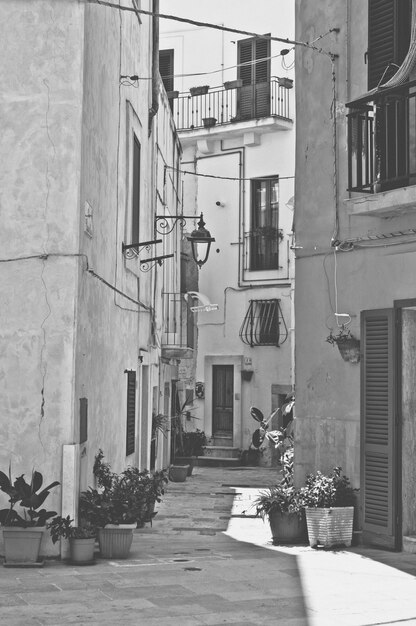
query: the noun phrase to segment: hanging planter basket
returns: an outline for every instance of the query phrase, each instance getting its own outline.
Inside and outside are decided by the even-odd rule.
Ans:
[[[338,349],[344,361],[348,361],[352,363],[358,363],[360,360],[360,340],[353,337],[351,337],[341,342],[338,342]]]
[[[337,335],[333,335],[331,330],[329,337],[325,340],[333,346],[337,345],[339,351],[344,361],[348,361],[352,363],[358,363],[360,360],[360,340],[353,336],[349,330],[341,329]]]

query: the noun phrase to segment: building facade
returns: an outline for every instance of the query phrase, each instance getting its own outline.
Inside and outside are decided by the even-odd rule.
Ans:
[[[415,137],[414,76],[415,13],[412,1],[374,0],[360,3],[329,1],[312,6],[296,1],[296,40],[311,43],[319,38],[319,43],[297,46],[296,220],[296,409],[297,417],[295,455],[297,480],[300,484],[307,472],[340,466],[360,491],[360,517],[356,526],[365,542],[397,549],[411,549],[416,532],[415,493],[414,347],[415,301],[413,266],[416,251],[414,206],[416,191],[414,184]],[[326,337],[349,334],[360,340],[360,353],[344,360],[337,346],[326,342]]]
[[[167,165],[177,172],[181,152],[168,100],[157,76],[157,21],[149,16],[86,3],[12,0],[0,4],[2,53],[1,63],[3,136],[1,145],[2,169],[0,185],[2,219],[0,281],[3,304],[1,312],[1,426],[0,465],[6,473],[10,462],[13,476],[29,475],[34,467],[49,481],[60,480],[61,488],[51,495],[51,508],[76,517],[78,491],[93,484],[92,465],[100,447],[116,472],[131,464],[144,468],[167,466],[170,453],[163,437],[156,441],[151,415],[160,413],[170,398],[172,381],[177,379],[177,363],[162,357],[163,330],[162,281],[170,291],[177,289],[179,258],[173,240],[132,247],[132,243],[155,242],[155,215],[178,203],[178,176],[165,175]],[[162,264],[146,259],[170,255]],[[153,2],[142,2],[142,8],[152,11]],[[140,84],[135,76],[147,77]]]
[[[272,33],[287,37],[293,36],[293,15],[283,2],[260,2],[254,14],[249,2],[210,3],[210,8],[180,0],[161,4],[162,10],[202,22],[221,23],[218,29],[161,20],[160,70],[170,101],[183,152],[181,168],[184,173],[183,214],[202,216],[213,239],[208,260],[199,270],[198,286],[189,297],[196,308],[197,340],[194,412],[195,420],[186,422],[185,428],[204,430],[210,441],[205,455],[216,461],[229,456],[229,463],[237,463],[240,455],[251,447],[252,432],[258,427],[250,414],[251,405],[258,407],[266,417],[284,402],[286,395],[292,391],[293,305],[294,271],[291,252],[294,184],[294,128],[293,51],[284,44],[265,38],[226,32],[222,26],[263,34]],[[276,456],[266,444],[261,455],[252,449],[250,459],[268,465],[278,462]],[[279,426],[280,417],[276,417],[271,427]]]

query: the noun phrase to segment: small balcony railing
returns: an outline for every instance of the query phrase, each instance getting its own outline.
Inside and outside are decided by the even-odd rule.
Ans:
[[[292,80],[273,78],[269,81],[252,85],[237,86],[229,88],[221,87],[209,89],[206,94],[193,95],[184,93],[170,100],[177,130],[190,130],[217,125],[231,124],[236,122],[262,118],[272,116],[290,120],[289,101],[289,91],[292,87]]]
[[[163,315],[162,350],[165,356],[170,356],[171,358],[183,356],[186,352],[191,351],[194,347],[194,315],[190,309],[190,306],[182,293],[163,293],[162,297]]]
[[[263,227],[250,232],[245,233],[244,237],[245,263],[245,269],[250,271],[279,270],[279,245],[283,237],[283,230],[271,227]]]
[[[348,190],[352,192],[363,192],[374,193],[402,187],[416,183],[416,80],[398,87],[386,89],[369,97],[349,103],[348,126],[348,161],[349,167]]]

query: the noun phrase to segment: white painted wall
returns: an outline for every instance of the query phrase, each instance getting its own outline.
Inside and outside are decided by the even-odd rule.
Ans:
[[[235,125],[233,130],[219,138],[203,131],[180,133],[184,148],[181,168],[210,176],[223,176],[237,179],[241,176],[248,180],[243,181],[185,175],[184,180],[184,213],[189,214],[203,212],[207,227],[216,240],[212,246],[209,260],[199,272],[199,291],[208,296],[210,301],[219,305],[219,310],[198,314],[198,347],[196,380],[205,383],[205,400],[195,402],[204,416],[203,427],[207,435],[212,435],[212,365],[216,363],[233,364],[238,375],[234,390],[234,446],[246,449],[256,426],[249,413],[250,406],[256,405],[268,416],[272,408],[272,384],[288,390],[292,384],[292,331],[281,347],[248,347],[240,340],[239,331],[251,299],[279,298],[287,328],[293,328],[292,301],[294,272],[290,248],[293,217],[294,169],[294,130],[276,130],[256,135],[256,142],[249,133],[257,128],[257,122],[253,121]],[[184,91],[195,85],[209,84],[212,88],[237,77],[237,68],[224,69],[237,64],[237,41],[250,35],[234,34],[162,20],[160,49],[174,48],[175,75],[221,69],[219,73],[202,76],[175,77],[174,89]],[[279,250],[282,269],[278,272],[244,273],[242,269],[242,239],[244,230],[249,230],[250,202],[250,178],[280,175],[280,226],[284,231],[284,239]],[[284,2],[261,1],[253,8],[253,3],[244,1],[201,3],[178,0],[161,3],[161,12],[173,14],[259,33],[270,33],[278,37],[293,38],[295,9]],[[271,75],[293,77],[293,70],[284,70],[280,57],[271,60]],[[240,372],[246,358],[250,359],[254,373],[250,382],[241,380]],[[275,56],[288,45],[272,42],[270,55]],[[291,94],[291,117],[294,118],[293,89]],[[285,59],[289,63],[295,58],[292,51]],[[264,455],[265,464],[270,462],[270,457]],[[216,206],[217,200],[225,206]],[[202,428],[199,421],[194,427]]]

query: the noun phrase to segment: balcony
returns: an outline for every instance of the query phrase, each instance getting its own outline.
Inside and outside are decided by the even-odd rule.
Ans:
[[[283,230],[271,227],[259,227],[254,231],[245,233],[244,237],[245,263],[244,269],[252,271],[279,270],[279,244],[283,237]]]
[[[162,300],[163,311],[162,316],[163,321],[162,338],[162,356],[166,358],[188,358],[192,356],[194,345],[194,332],[195,326],[194,319],[194,315],[190,309],[190,305],[185,299],[183,293],[162,293]]]
[[[176,126],[179,131],[195,130],[217,126],[232,125],[238,122],[245,122],[269,117],[286,122],[291,122],[289,106],[289,92],[293,85],[291,80],[274,77],[268,82],[238,86],[230,86],[234,81],[227,87],[211,88],[207,93],[198,95],[182,94],[170,100]]]
[[[355,101],[348,104],[350,111],[348,115],[348,156],[349,168],[348,191],[369,194],[392,191],[416,184],[416,81],[412,81],[398,87],[384,89],[378,93]],[[396,192],[387,196],[384,209],[388,215],[389,203],[402,205],[401,194]]]

